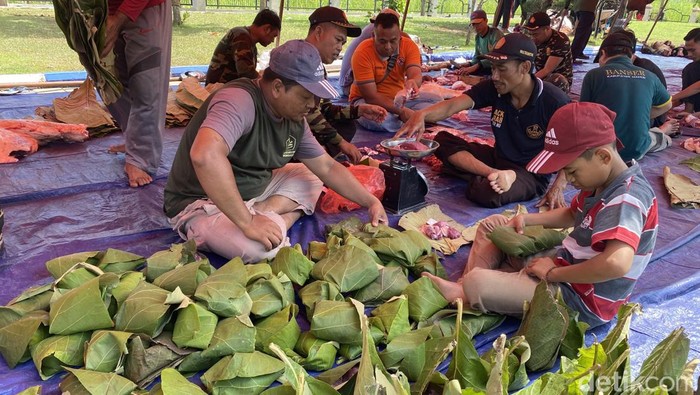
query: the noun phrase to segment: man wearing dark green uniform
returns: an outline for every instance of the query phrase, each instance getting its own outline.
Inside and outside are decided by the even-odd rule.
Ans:
[[[318,51],[306,41],[292,40],[272,51],[269,66],[259,80],[240,79],[230,82],[210,96],[187,126],[174,160],[165,190],[164,210],[175,230],[185,239],[194,239],[199,248],[211,251],[229,259],[240,255],[246,263],[273,257],[281,246],[290,245],[285,233],[302,214],[312,214],[324,183],[345,197],[369,209],[371,223],[386,222],[387,217],[380,201],[364,189],[345,167],[331,158],[313,136],[304,118],[315,105],[317,97],[327,98],[338,97],[337,93],[324,78],[324,71]],[[294,158],[302,163],[288,163]]]
[[[646,153],[659,151],[671,145],[670,137],[657,128],[650,129],[651,119],[667,112],[671,107],[671,96],[654,73],[633,65],[631,57],[634,52],[634,44],[627,34],[616,32],[608,35],[601,44],[599,62],[601,66],[588,72],[583,81],[580,100],[602,104],[617,114],[614,121],[616,134],[625,147],[618,152],[625,161],[640,160]]]
[[[225,83],[243,77],[254,79],[259,77],[256,69],[257,63],[257,51],[256,44],[260,44],[264,47],[268,46],[280,34],[281,22],[279,17],[273,10],[265,9],[258,13],[251,26],[245,27],[235,27],[229,30],[216,47],[206,74],[206,84],[217,83]]]

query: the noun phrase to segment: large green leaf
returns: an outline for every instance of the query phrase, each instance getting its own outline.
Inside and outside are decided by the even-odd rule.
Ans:
[[[339,345],[336,341],[328,341],[316,338],[311,332],[304,332],[299,337],[295,346],[294,350],[303,357],[299,362],[305,369],[316,371],[325,371],[329,369],[334,365]]]
[[[276,274],[282,272],[286,274],[293,283],[301,286],[305,284],[308,279],[314,263],[304,255],[300,245],[298,244],[293,247],[282,247],[277,253],[274,259],[270,264],[272,271]]]
[[[409,321],[408,300],[406,296],[402,295],[393,298],[374,309],[371,313],[370,323],[380,329],[383,333],[387,343],[391,342],[395,337],[411,330],[411,325]]]
[[[160,333],[169,319],[169,310],[170,306],[165,303],[168,296],[169,292],[152,284],[142,281],[132,292],[122,304],[115,316],[115,330],[137,333],[144,333],[151,336],[155,336]]]
[[[129,395],[137,388],[136,384],[126,378],[113,373],[107,373],[81,369],[73,369],[66,367],[70,374],[60,383],[59,387],[63,393],[72,394],[79,394],[84,393],[92,395],[102,395],[106,394],[115,395]]]
[[[609,332],[601,343],[606,353],[608,353],[617,348],[619,344],[628,340],[632,316],[641,312],[641,305],[634,303],[627,303],[620,307],[617,314],[617,320],[613,329]]]
[[[119,374],[123,371],[123,365],[125,357],[128,352],[127,345],[128,340],[134,335],[133,333],[117,331],[110,331],[102,330],[100,331],[95,331],[86,347],[85,358],[85,368],[89,370],[108,373],[115,372]]]
[[[516,335],[523,335],[531,347],[532,353],[527,363],[527,370],[534,371],[550,368],[556,361],[561,344],[566,335],[568,326],[568,315],[563,307],[557,303],[556,299],[551,293],[546,282],[542,281],[537,286],[535,292]]]
[[[106,272],[110,272],[121,273],[134,270],[145,263],[145,257],[125,251],[109,248],[97,255],[98,260],[97,266]]]
[[[195,299],[201,302],[211,311],[222,317],[232,317],[249,314],[252,307],[252,300],[248,294],[245,287],[247,282],[247,271],[241,258],[234,258],[204,280],[198,286],[194,295]]]
[[[111,295],[111,289],[119,283],[119,277],[113,273],[105,273],[66,293],[53,302],[50,307],[50,333],[66,335],[97,329],[111,328],[114,324],[108,311],[109,299]]]
[[[457,300],[458,307],[458,311],[455,317],[456,324],[454,337],[456,341],[455,349],[447,373],[448,378],[457,380],[462,388],[473,388],[485,391],[489,376],[489,369],[479,356],[471,340],[472,337],[470,333],[462,328],[462,299]]]
[[[335,284],[327,281],[319,280],[312,282],[299,290],[298,292],[298,296],[305,308],[307,318],[312,317],[316,303],[321,300],[343,301],[344,299],[339,287]]]
[[[351,242],[338,248],[329,253],[327,257],[315,264],[311,272],[312,275],[315,279],[328,281],[338,285],[342,292],[347,292],[357,290],[362,288],[374,281],[379,275],[377,260],[373,252],[359,240],[353,238]]]
[[[589,326],[587,323],[578,321],[579,312],[572,309],[564,303],[559,294],[557,300],[560,306],[564,308],[568,316],[568,326],[566,334],[562,342],[560,350],[560,354],[571,359],[577,358],[579,349],[585,346],[585,333]]]
[[[400,295],[409,284],[409,280],[405,274],[402,267],[398,266],[392,267],[379,267],[379,276],[366,286],[358,290],[354,294],[354,298],[359,301],[367,305],[372,306],[381,304],[393,297]]]
[[[46,262],[46,268],[56,280],[60,277],[75,265],[82,262],[93,265],[97,265],[100,261],[97,257],[100,251],[90,251],[86,252],[75,253],[55,258]]]
[[[31,357],[29,353],[29,347],[41,341],[48,336],[47,326],[49,321],[48,313],[40,310],[31,312],[14,322],[0,328],[0,351],[8,366],[12,369],[20,362],[26,361]]]
[[[440,260],[439,256],[435,251],[426,255],[424,255],[418,258],[413,266],[408,268],[415,277],[420,276],[424,272],[432,274],[444,279],[449,279],[446,271]]]
[[[43,340],[31,348],[31,353],[34,364],[41,378],[45,380],[57,373],[63,370],[63,366],[82,366],[85,344],[90,338],[90,332],[85,332],[76,334],[61,336],[53,336]]]
[[[656,346],[642,364],[639,375],[631,385],[632,389],[631,394],[640,394],[643,388],[653,388],[664,384],[668,386],[675,386],[684,370],[690,349],[690,341],[685,333],[683,327],[676,329]]]
[[[684,164],[693,170],[697,172],[700,172],[700,155],[696,155],[695,157],[681,161],[682,162],[679,163]]]
[[[255,350],[256,329],[249,317],[245,316],[232,317],[219,321],[217,325],[209,347],[202,352],[202,357],[206,358],[213,357],[222,357],[228,355],[232,355],[238,352],[250,353]]]
[[[237,353],[232,356],[224,357],[201,376],[202,382],[210,392],[224,394],[230,393],[251,394],[259,394],[281,375],[285,367],[283,362],[278,359],[263,353],[256,351],[252,353]]]
[[[175,322],[172,339],[178,347],[188,347],[200,349],[205,349],[209,346],[219,319],[216,315],[200,305],[192,302],[187,304],[185,307],[177,310],[177,318]]]
[[[184,294],[190,296],[194,294],[199,284],[207,278],[215,269],[209,263],[208,259],[204,259],[199,261],[187,264],[176,268],[162,274],[153,280],[153,284],[167,290],[172,291],[179,287]]]
[[[177,370],[182,373],[195,373],[201,371],[206,370],[210,368],[222,358],[219,356],[206,356],[206,357],[202,355],[204,351],[196,351],[186,356],[182,361],[177,367]]]
[[[176,370],[172,368],[167,368],[162,371],[160,376],[162,380],[149,391],[148,395],[207,395],[200,387],[189,381]]]
[[[452,352],[455,346],[455,342],[453,338],[449,337],[438,338],[430,339],[425,342],[425,363],[417,380],[411,387],[411,394],[422,395],[441,362],[446,359],[448,355]]]
[[[448,305],[448,301],[443,296],[430,279],[426,277],[422,277],[411,283],[402,293],[408,297],[409,307],[409,314],[410,318],[417,322],[425,320]]]
[[[256,349],[272,355],[273,353],[269,348],[270,343],[278,344],[286,353],[293,349],[300,335],[301,330],[296,319],[298,312],[298,306],[295,304],[291,304],[278,312],[271,315],[256,324]]]
[[[181,266],[195,261],[196,253],[196,244],[193,239],[181,244],[174,244],[167,250],[156,252],[147,259],[146,277],[149,282],[153,281],[158,277],[167,272]]]
[[[341,344],[357,345],[362,343],[361,323],[354,306],[351,302],[328,301],[320,300],[316,305],[313,317],[311,319],[310,330],[312,334],[318,338],[329,341],[335,341]]]
[[[536,226],[526,226],[522,234],[516,232],[514,228],[510,226],[501,226],[497,227],[486,236],[503,252],[508,255],[518,257],[526,257],[541,251],[547,250],[561,244],[562,240],[566,237],[566,233],[552,229],[546,229],[540,225]]]
[[[78,55],[80,61],[95,84],[104,103],[108,105],[116,102],[121,95],[123,87],[116,77],[116,70],[114,64],[115,57],[113,53],[104,58],[99,55],[104,48],[107,23],[108,8],[106,0],[83,0],[71,2],[70,0],[54,0],[55,18],[57,24],[64,34],[68,44]]]

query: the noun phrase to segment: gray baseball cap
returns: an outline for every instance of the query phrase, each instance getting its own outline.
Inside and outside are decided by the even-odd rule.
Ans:
[[[269,66],[273,72],[288,79],[295,81],[315,95],[321,98],[330,99],[339,97],[338,93],[333,87],[325,78],[324,68],[318,50],[311,44],[303,40],[291,40],[271,51]]]

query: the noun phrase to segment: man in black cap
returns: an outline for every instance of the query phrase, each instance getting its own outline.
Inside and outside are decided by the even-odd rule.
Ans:
[[[625,161],[640,160],[646,153],[660,151],[671,145],[671,139],[667,133],[657,128],[650,128],[651,120],[667,112],[671,107],[671,96],[654,73],[633,65],[631,58],[635,51],[635,44],[626,33],[616,32],[608,35],[600,45],[599,67],[588,72],[583,81],[580,100],[598,103],[606,106],[617,114],[614,122],[617,135],[624,147],[619,153]]]
[[[290,245],[285,233],[302,214],[312,214],[324,183],[345,197],[369,209],[370,221],[375,225],[388,219],[380,201],[366,190],[345,167],[331,158],[314,138],[305,120],[306,115],[316,104],[317,97],[328,98],[338,97],[337,93],[324,77],[324,70],[318,50],[304,40],[291,40],[272,51],[269,65],[260,79],[252,80],[243,78],[230,82],[209,96],[187,126],[175,156],[165,189],[164,210],[175,230],[185,239],[194,239],[199,247],[230,259],[239,255],[246,263],[273,257],[281,246]],[[294,158],[302,163],[288,163]]]
[[[573,80],[573,66],[571,50],[569,40],[567,36],[551,27],[551,20],[546,12],[537,12],[530,17],[524,26],[525,31],[532,39],[537,47],[537,53],[535,61],[536,76],[557,86],[564,91],[568,93]]]
[[[482,10],[475,10],[470,17],[471,28],[476,32],[475,47],[474,55],[470,62],[466,65],[457,70],[457,74],[466,75],[480,75],[485,76],[491,74],[491,64],[489,60],[482,57],[485,54],[491,51],[496,43],[503,37],[503,33],[498,29],[494,27],[489,27],[486,13]]]
[[[370,104],[365,104],[344,106],[336,105],[327,99],[321,99],[319,105],[310,112],[306,118],[309,125],[316,138],[326,149],[329,154],[334,157],[341,153],[345,154],[354,165],[361,160],[362,155],[355,145],[350,142],[355,135],[356,129],[354,120],[362,116],[381,123],[388,112],[382,107]],[[348,36],[355,37],[360,35],[361,29],[348,21],[344,12],[340,8],[325,6],[315,10],[309,17],[310,25],[306,41],[316,47],[324,64],[330,64],[337,59]]]
[[[528,200],[547,192],[537,205],[547,204],[552,208],[564,206],[563,191],[567,180],[560,174],[548,190],[550,175],[540,175],[528,172],[525,167],[543,148],[547,124],[554,111],[570,101],[569,97],[557,87],[534,76],[535,44],[526,36],[517,32],[504,36],[485,57],[492,61],[492,78],[479,83],[464,94],[414,113],[397,135],[420,136],[424,131],[426,122],[434,123],[447,118],[453,114],[465,109],[476,109],[491,106],[491,125],[495,140],[495,147],[467,142],[446,132],[439,133],[434,139],[441,144],[435,155],[443,162],[443,169],[470,181],[466,194],[467,199],[486,207],[499,207],[512,202]]]

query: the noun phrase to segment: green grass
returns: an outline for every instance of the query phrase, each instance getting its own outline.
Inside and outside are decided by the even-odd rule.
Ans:
[[[0,7],[0,35],[2,42],[0,53],[0,74],[35,73],[82,70],[74,52],[69,48],[63,35],[55,23],[52,8],[22,8],[14,7]],[[238,11],[190,12],[184,24],[173,29],[172,65],[197,65],[208,64],[212,51],[224,33],[231,27],[251,24],[255,12],[248,10]],[[410,15],[406,23],[406,31],[420,36],[424,44],[446,50],[466,50],[465,42],[467,21],[466,16],[438,17],[422,17]],[[285,12],[281,38],[282,42],[292,39],[305,37],[308,27],[308,11]],[[691,29],[698,26],[679,22],[660,22],[656,27],[650,41],[669,40],[677,44],[682,43],[682,37]],[[641,22],[633,21],[630,25],[641,41],[645,38],[653,22]],[[364,27],[368,23],[367,13],[357,12],[349,15],[350,21]],[[591,42],[599,45],[601,37]]]

